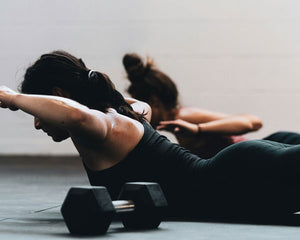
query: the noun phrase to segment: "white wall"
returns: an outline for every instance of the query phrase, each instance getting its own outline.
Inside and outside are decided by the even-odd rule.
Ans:
[[[148,1],[132,0],[0,0],[0,49],[1,83],[15,89],[21,80],[26,68],[42,54],[57,49],[64,49],[85,60],[87,66],[107,73],[123,93],[127,85],[121,61],[122,56],[128,52],[136,52],[142,55],[149,54],[156,60],[158,67],[170,75],[178,85],[183,105],[192,105],[217,111],[232,113],[252,113],[261,117],[265,124],[263,129],[256,133],[250,134],[249,138],[259,138],[277,130],[286,130],[299,131],[300,127],[300,2],[296,0],[155,0]],[[33,131],[32,117],[19,112],[13,113],[6,110],[0,110],[0,154],[68,154],[76,152],[71,143],[53,143],[43,132]]]

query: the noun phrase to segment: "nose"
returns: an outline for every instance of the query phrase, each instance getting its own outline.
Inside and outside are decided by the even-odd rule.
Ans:
[[[34,126],[37,130],[40,129],[41,129],[41,127],[40,120],[38,118],[34,117]]]

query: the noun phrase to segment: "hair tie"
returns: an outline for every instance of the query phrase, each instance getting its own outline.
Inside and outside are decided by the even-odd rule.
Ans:
[[[90,78],[92,74],[94,71],[95,70],[89,70],[88,74],[88,78]]]

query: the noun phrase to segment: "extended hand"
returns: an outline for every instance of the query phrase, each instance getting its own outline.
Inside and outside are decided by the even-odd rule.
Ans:
[[[5,86],[0,86],[0,107],[3,108],[10,108],[8,109],[15,111],[19,109],[17,107],[13,105],[13,101],[12,100],[18,93]]]
[[[159,125],[158,127],[157,125],[157,130],[165,130],[171,132],[175,134],[193,134],[191,135],[197,134],[199,133],[199,129],[197,124],[192,123],[179,119],[175,119],[177,120],[165,121],[161,121]]]

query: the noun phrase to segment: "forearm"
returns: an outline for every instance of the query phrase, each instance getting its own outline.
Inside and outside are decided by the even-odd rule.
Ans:
[[[51,96],[39,95],[17,94],[12,99],[12,104],[19,109],[44,121],[50,123],[64,127],[67,127],[74,123],[74,119],[80,110],[86,107],[76,102],[69,99],[59,97]]]
[[[199,132],[209,133],[213,133],[231,135],[235,135],[244,134],[248,132],[257,130],[257,129],[261,127],[256,124],[256,125],[246,117],[240,116],[236,116],[232,117],[224,118],[223,119],[212,121],[206,123],[202,123],[198,124]]]
[[[161,121],[159,126],[156,128],[159,130],[165,130],[174,132],[178,134],[184,130],[191,134],[212,133],[224,135],[237,135],[246,133],[252,131],[258,130],[262,125],[261,121],[258,117],[249,114],[231,115],[220,114],[192,109],[186,109],[190,111],[186,111],[183,115],[182,110],[175,120]]]

